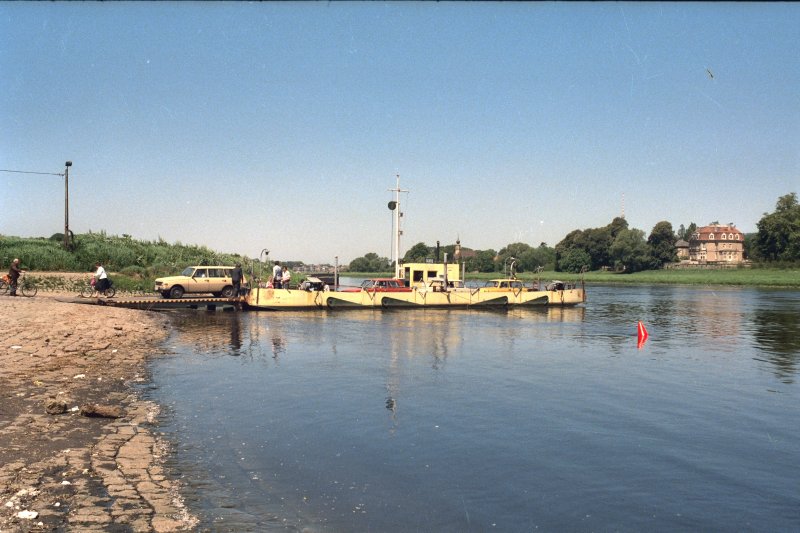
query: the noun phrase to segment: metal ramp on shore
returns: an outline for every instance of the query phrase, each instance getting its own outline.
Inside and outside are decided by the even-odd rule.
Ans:
[[[213,311],[218,309],[225,310],[241,310],[244,298],[186,298],[175,299],[144,297],[107,298],[103,297],[93,298],[84,298],[80,297],[71,299],[70,303],[79,303],[93,305],[99,305],[146,310],[162,310],[189,309]]]

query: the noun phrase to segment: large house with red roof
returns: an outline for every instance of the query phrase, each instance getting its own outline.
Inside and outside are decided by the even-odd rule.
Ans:
[[[740,263],[744,261],[744,234],[732,224],[726,225],[715,224],[699,228],[692,234],[689,240],[689,261],[696,263]]]

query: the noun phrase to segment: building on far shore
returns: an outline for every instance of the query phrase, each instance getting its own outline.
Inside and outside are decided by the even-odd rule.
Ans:
[[[690,237],[688,253],[690,262],[702,264],[719,263],[731,264],[744,262],[744,234],[731,223],[727,225],[715,224],[698,228]]]
[[[681,239],[676,242],[675,246],[676,250],[676,254],[679,261],[684,261],[689,260],[690,256],[689,249],[690,246],[688,241]]]

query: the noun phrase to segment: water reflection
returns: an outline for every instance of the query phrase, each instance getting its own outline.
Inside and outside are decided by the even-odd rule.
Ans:
[[[179,311],[171,313],[173,328],[173,343],[192,347],[194,351],[205,354],[210,353],[218,354],[223,353],[238,355],[241,351],[243,342],[241,324],[236,313],[226,312]]]
[[[449,357],[465,351],[464,339],[467,332],[485,327],[495,342],[505,350],[512,349],[522,339],[533,335],[543,342],[571,339],[583,347],[594,346],[601,337],[612,355],[619,356],[635,345],[637,321],[643,320],[650,334],[646,353],[674,354],[684,349],[698,357],[726,354],[735,355],[747,346],[757,351],[749,357],[769,364],[778,378],[791,381],[798,371],[800,352],[800,298],[797,292],[760,291],[755,289],[653,286],[649,287],[593,287],[586,306],[499,309],[495,310],[351,310],[332,313],[321,311],[310,312],[188,313],[176,314],[175,342],[193,347],[198,352],[277,360],[290,352],[292,345],[313,339],[325,344],[334,356],[340,343],[367,342],[380,337],[380,346],[390,353],[393,364],[402,358],[426,358],[431,369],[443,369]],[[397,409],[397,396],[387,389],[387,408]]]
[[[800,294],[686,287],[593,287],[585,307],[482,310],[200,313],[175,314],[175,357],[155,360],[163,403],[174,413],[170,432],[189,443],[181,449],[183,473],[194,464],[208,469],[211,489],[198,484],[197,493],[209,498],[210,516],[223,516],[230,530],[287,530],[364,531],[368,530],[467,531],[506,530],[613,529],[647,507],[661,518],[651,524],[633,523],[629,529],[680,529],[691,521],[701,529],[733,529],[740,523],[763,523],[769,530],[786,530],[796,505],[797,387],[792,385],[800,357]],[[636,348],[636,321],[645,322],[652,336],[642,351]],[[742,503],[777,493],[775,512]],[[571,516],[594,517],[594,523],[563,522]],[[243,518],[225,514],[226,508],[252,517],[253,527]]]
[[[389,413],[389,433],[392,434],[397,430],[398,419],[397,414],[398,412],[397,399],[401,394],[401,388],[400,377],[401,373],[400,364],[400,356],[396,346],[392,345],[392,351],[388,363],[386,383],[386,393],[387,393],[385,406]]]
[[[586,310],[586,307],[535,307],[515,309],[511,309],[507,311],[508,317],[518,318],[531,323],[578,323],[583,322]]]
[[[269,347],[271,356],[275,358],[286,351],[285,326],[285,317],[281,320],[251,320],[247,313],[229,312],[215,312],[205,313],[194,311],[173,312],[173,343],[189,346],[199,354],[242,356],[257,358],[267,354],[263,348]]]
[[[781,301],[778,305],[757,308],[753,314],[752,321],[752,334],[753,342],[764,354],[756,359],[772,364],[775,375],[785,383],[792,383],[798,371],[798,360],[800,356],[800,315],[797,311],[800,307],[800,301]]]
[[[240,355],[242,344],[240,321],[238,318],[230,320],[231,326],[230,343],[232,350],[232,355],[236,356]]]
[[[284,341],[283,337],[278,334],[274,334],[271,338],[271,343],[273,356],[274,360],[278,358],[279,354],[285,352]]]

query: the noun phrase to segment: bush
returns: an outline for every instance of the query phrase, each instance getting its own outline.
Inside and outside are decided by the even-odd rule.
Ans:
[[[120,270],[119,272],[124,275],[133,279],[143,279],[147,277],[147,269],[143,267],[139,266],[129,266]]]
[[[584,267],[588,267],[591,263],[591,256],[585,250],[578,248],[572,248],[559,260],[558,265],[560,271],[575,273],[581,272]]]
[[[0,236],[0,267],[7,268],[14,258],[20,258],[23,268],[35,271],[85,272],[93,271],[96,262],[101,262],[108,271],[124,273],[134,279],[141,280],[180,273],[186,266],[198,264],[213,264],[232,265],[238,262],[247,263],[247,258],[237,254],[221,254],[202,246],[191,246],[178,243],[171,245],[161,240],[151,242],[134,240],[129,235],[109,236],[102,232],[75,235],[73,251],[64,250],[55,235],[50,238],[25,238]]]
[[[14,258],[19,258],[23,268],[31,270],[50,271],[72,271],[79,267],[74,256],[60,246],[57,242],[42,238],[33,238],[25,239],[13,237],[0,237],[0,261],[3,267],[7,267]]]

